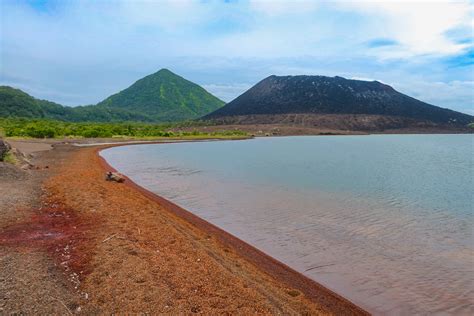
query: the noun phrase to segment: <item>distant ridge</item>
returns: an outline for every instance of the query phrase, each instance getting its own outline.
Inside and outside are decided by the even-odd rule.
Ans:
[[[49,101],[37,99],[22,91],[8,86],[0,86],[0,117],[8,117],[38,119],[47,119],[76,122],[90,121],[99,122],[128,121],[152,121],[147,115],[120,109],[113,109],[105,107],[98,107],[93,105],[89,106],[68,107]]]
[[[161,69],[160,71],[140,79],[128,88],[109,97],[96,105],[69,107],[45,100],[39,100],[18,89],[7,86],[0,86],[0,117],[14,117],[52,119],[58,120],[79,122],[83,121],[106,122],[132,121],[153,122],[167,122],[188,120],[198,118],[215,110],[224,105],[224,103],[201,87],[177,75],[166,69]]]
[[[403,118],[405,124],[412,124],[416,122],[423,122],[437,125],[462,127],[474,121],[473,116],[428,104],[398,92],[390,86],[376,81],[351,80],[340,77],[310,76],[271,76],[266,78],[223,107],[202,118],[208,120],[226,120],[229,124],[233,117],[238,119],[239,124],[246,124],[246,117],[252,118],[247,123],[255,124],[272,122],[279,123],[277,117],[285,118],[285,115],[291,114],[306,115],[314,117],[321,114],[330,114],[333,120],[338,115],[343,115],[345,120],[349,119],[349,115],[370,115],[376,117],[393,117],[398,119]],[[376,128],[384,128],[379,123]]]

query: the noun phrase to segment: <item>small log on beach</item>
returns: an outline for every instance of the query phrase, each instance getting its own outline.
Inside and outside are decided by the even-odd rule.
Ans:
[[[114,181],[120,183],[124,182],[125,181],[125,177],[121,174],[117,172],[107,172],[106,175],[105,179],[108,181]]]

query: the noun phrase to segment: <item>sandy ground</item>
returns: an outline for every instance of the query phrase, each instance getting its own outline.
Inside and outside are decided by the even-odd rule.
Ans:
[[[42,151],[46,151],[52,149],[52,144],[54,143],[53,141],[49,141],[41,140],[42,141],[34,140],[25,141],[15,140],[10,140],[9,142],[12,146],[16,148],[22,152],[28,155],[31,154],[35,155],[34,154]]]
[[[362,310],[320,286],[289,270],[228,235],[199,220],[179,213],[164,201],[163,203],[128,183],[121,184],[104,181],[104,166],[94,148],[80,148],[67,145],[55,145],[53,150],[38,153],[37,143],[28,148],[33,152],[36,168],[26,173],[0,164],[0,313],[51,314],[79,313],[92,314],[128,313],[211,314],[281,314],[340,315],[365,314]]]

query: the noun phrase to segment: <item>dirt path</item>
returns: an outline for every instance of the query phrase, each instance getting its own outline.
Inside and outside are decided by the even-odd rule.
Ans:
[[[320,287],[314,287],[312,296],[308,297],[301,291],[265,272],[242,254],[238,242],[225,242],[219,233],[186,220],[137,190],[132,186],[104,181],[104,170],[94,148],[75,148],[71,146],[59,145],[36,160],[43,167],[22,179],[11,179],[10,184],[0,187],[18,200],[12,203],[1,200],[0,239],[0,279],[8,281],[0,283],[0,312],[19,312],[41,314],[77,312],[91,314],[130,312],[185,314],[195,313],[212,314],[230,313],[235,314],[363,314],[361,310]],[[37,190],[43,182],[43,193]],[[13,186],[24,191],[13,191]]]
[[[36,154],[41,152],[51,150],[52,148],[52,144],[56,141],[52,140],[48,141],[42,140],[9,140],[9,142],[11,146],[16,148],[20,151],[28,155],[31,154],[35,155]]]
[[[5,242],[4,238],[0,237],[0,314],[68,314],[79,306],[79,296],[58,266],[56,261],[45,251],[40,250],[33,245],[39,237],[26,234],[17,234],[18,239],[13,239],[14,246]],[[13,226],[22,227],[27,230],[23,223],[29,223],[38,212],[42,205],[41,196],[42,196],[41,183],[52,174],[51,168],[28,171],[22,171],[10,165],[0,162],[0,235],[4,235]],[[55,162],[57,158],[46,155],[41,159],[35,159],[35,162],[43,161],[42,167]],[[29,152],[38,152],[33,149]]]

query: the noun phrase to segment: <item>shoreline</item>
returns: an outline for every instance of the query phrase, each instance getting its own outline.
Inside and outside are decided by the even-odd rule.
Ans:
[[[347,304],[353,308],[359,313],[369,315],[369,313],[359,306],[342,296],[306,276],[244,241],[176,204],[168,199],[164,198],[137,184],[127,176],[123,175],[126,180],[124,184],[132,188],[158,204],[170,212],[185,220],[199,229],[214,236],[224,245],[233,249],[242,257],[251,262],[263,271],[288,286],[299,290],[313,302],[320,303],[320,298],[321,294],[332,296],[335,300],[340,300],[343,304]],[[97,147],[95,152],[105,173],[106,171],[119,172],[113,167],[100,154],[100,151],[115,147],[131,145],[143,145],[143,143],[130,143],[126,144],[108,144],[104,146]],[[144,144],[166,144],[174,142],[148,142]]]
[[[0,311],[49,314],[65,313],[108,314],[115,313],[216,314],[353,315],[368,315],[363,309],[226,232],[164,199],[142,188],[130,180],[120,184],[104,180],[105,170],[110,167],[97,152],[106,148],[129,145],[123,142],[93,147],[78,147],[61,141],[30,142],[26,139],[23,143],[13,141],[16,147],[31,153],[34,166],[29,170],[20,170],[0,164],[0,173],[7,182],[0,182],[0,188],[9,194],[0,197],[0,202],[6,202],[6,208],[0,203],[0,255],[0,279],[8,281],[0,284],[0,292],[10,293],[0,301]],[[8,207],[8,203],[21,200],[26,202],[20,207]]]
[[[126,176],[126,183],[104,182],[105,171],[116,171],[100,153],[105,149],[122,146],[217,141],[216,139],[133,142],[93,143],[94,139],[87,139],[88,146],[80,146],[58,140],[32,141],[25,139],[10,142],[33,162],[31,169],[13,171],[12,165],[0,163],[0,187],[0,226],[0,277],[0,293],[29,293],[23,299],[9,299],[0,295],[0,311],[40,311],[44,314],[62,312],[67,308],[69,312],[94,313],[139,312],[185,314],[192,312],[212,313],[344,315],[377,313],[363,299],[350,300],[330,288],[334,283],[319,284],[317,277],[313,279],[283,263],[234,235],[171,201],[145,188]],[[38,282],[38,277],[46,268],[49,275]],[[49,307],[39,305],[39,299],[48,302]],[[51,298],[42,294],[56,292]],[[65,251],[71,244],[75,250]],[[163,302],[161,293],[168,297]],[[11,309],[14,304],[22,309]],[[196,264],[206,267],[196,268]],[[31,295],[35,301],[28,300]],[[139,149],[129,148],[132,152]]]

